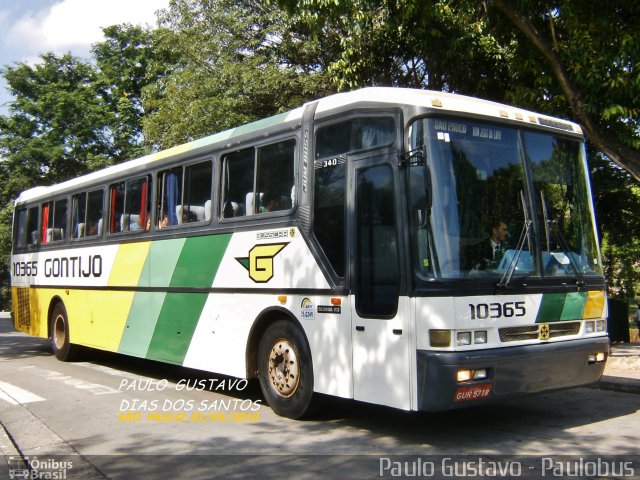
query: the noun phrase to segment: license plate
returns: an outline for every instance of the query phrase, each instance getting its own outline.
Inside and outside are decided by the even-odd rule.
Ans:
[[[489,396],[492,390],[492,384],[485,384],[463,387],[458,387],[455,393],[454,397],[454,401],[456,402],[474,400],[485,398]]]

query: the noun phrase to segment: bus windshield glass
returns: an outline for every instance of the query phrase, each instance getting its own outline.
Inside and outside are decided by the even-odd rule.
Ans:
[[[498,281],[505,278],[570,276],[577,277],[602,273],[592,217],[582,142],[543,132],[521,130],[504,125],[448,118],[425,118],[412,123],[409,131],[411,147],[423,161],[411,161],[411,197],[416,198],[424,197],[424,189],[430,190],[429,208],[412,205],[412,228],[415,259],[419,276],[426,278],[445,278],[488,277]]]

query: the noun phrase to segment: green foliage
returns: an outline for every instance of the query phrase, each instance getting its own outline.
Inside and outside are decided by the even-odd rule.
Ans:
[[[595,207],[598,220],[597,224],[601,241],[603,260],[610,294],[626,298],[633,298],[640,294],[640,214],[640,185],[626,172],[596,153],[590,155],[591,173],[593,182]]]
[[[142,141],[141,117],[144,113],[141,106],[140,93],[144,85],[154,81],[157,75],[146,66],[154,59],[151,34],[137,27],[114,26],[105,29],[106,41],[94,47],[95,65],[67,54],[59,56],[49,53],[41,55],[41,63],[34,65],[23,63],[5,67],[2,72],[15,99],[9,106],[9,115],[0,116],[0,171],[4,180],[0,185],[0,309],[8,307],[8,269],[12,204],[19,192],[37,185],[47,185],[68,179],[108,165],[139,156],[146,151]]]
[[[158,49],[179,60],[169,72],[143,91],[143,105],[148,112],[143,121],[146,140],[156,146],[164,148],[188,141],[299,106],[309,99],[324,95],[334,90],[327,78],[322,60],[326,43],[319,39],[312,39],[305,34],[304,27],[285,15],[280,9],[250,0],[173,0],[168,10],[162,15],[156,36]]]
[[[499,100],[511,77],[508,60],[510,53],[509,45],[500,45],[487,29],[485,18],[479,16],[474,2],[453,2],[444,0],[424,2],[419,0],[351,0],[340,2],[321,0],[281,0],[279,3],[308,23],[317,35],[332,35],[340,40],[339,56],[328,66],[332,79],[342,88],[353,88],[368,85],[399,86],[453,91]]]
[[[156,48],[153,32],[137,26],[125,25],[114,25],[104,29],[105,41],[94,45],[92,51],[95,58],[98,74],[95,86],[97,93],[104,99],[109,111],[109,128],[112,139],[110,157],[114,163],[138,157],[148,152],[148,148],[143,144],[142,119],[145,113],[142,103],[142,90],[146,86],[154,83],[163,76],[168,66],[175,64],[175,59]]]

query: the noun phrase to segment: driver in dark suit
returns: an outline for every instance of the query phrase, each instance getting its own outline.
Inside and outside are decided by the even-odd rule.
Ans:
[[[488,238],[479,244],[475,246],[471,259],[476,259],[471,262],[470,269],[482,270],[487,269],[493,269],[497,268],[501,261],[507,248],[506,241],[508,230],[506,223],[500,219],[496,219],[491,223],[490,230],[490,234]]]

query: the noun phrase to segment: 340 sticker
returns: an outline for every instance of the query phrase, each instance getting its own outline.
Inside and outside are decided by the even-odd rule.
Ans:
[[[520,301],[518,302],[509,302],[499,303],[501,302],[489,303],[469,304],[471,320],[493,318],[491,319],[500,318],[522,317],[526,315],[525,301]]]

